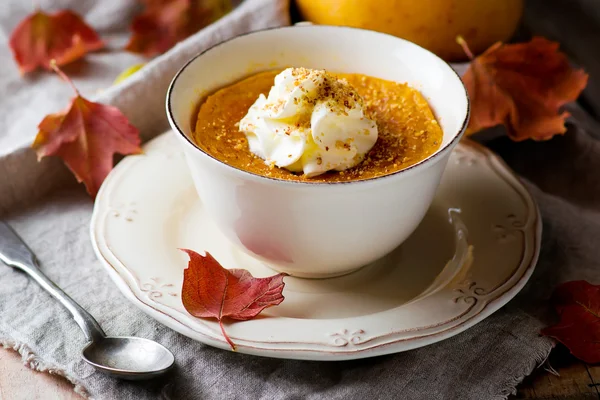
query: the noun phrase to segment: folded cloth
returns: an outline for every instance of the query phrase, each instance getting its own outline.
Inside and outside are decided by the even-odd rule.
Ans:
[[[44,271],[97,318],[108,334],[143,336],[158,341],[173,351],[178,363],[172,374],[154,381],[138,383],[115,380],[98,373],[79,358],[85,340],[69,315],[31,280],[13,269],[0,266],[0,343],[18,350],[29,367],[66,376],[82,395],[97,399],[502,399],[515,392],[516,385],[547,357],[554,343],[538,333],[553,317],[546,301],[554,286],[567,279],[600,280],[600,249],[594,239],[600,236],[600,219],[598,213],[600,144],[589,133],[600,134],[598,122],[577,107],[566,135],[546,143],[515,143],[499,138],[488,144],[529,180],[528,184],[539,204],[544,221],[544,236],[540,261],[528,285],[512,302],[476,326],[450,339],[409,352],[363,360],[329,363],[261,358],[215,349],[188,339],[154,321],[130,304],[119,292],[96,259],[89,240],[89,224],[93,203],[80,186],[74,187],[72,179],[58,160],[38,164],[28,146],[36,132],[35,126],[44,114],[64,108],[70,89],[50,73],[38,73],[26,78],[19,77],[6,48],[0,47],[0,58],[4,65],[0,78],[0,86],[5,94],[0,100],[0,186],[0,212],[28,243],[40,260]],[[118,106],[148,139],[167,128],[163,107],[165,89],[176,70],[191,56],[217,42],[254,29],[289,24],[287,0],[247,0],[233,12],[156,59],[126,81],[114,87],[108,87],[118,72],[140,59],[122,52],[93,54],[67,70],[85,95],[93,97],[93,89],[103,88],[95,99]],[[123,42],[125,28],[132,13],[132,1],[105,2],[62,0],[61,5],[75,8],[103,33]],[[5,36],[29,10],[29,2],[5,0],[0,6],[0,25]]]
[[[64,71],[70,76],[85,97],[118,107],[141,132],[144,139],[153,137],[169,128],[163,106],[167,89],[175,73],[193,56],[220,42],[250,31],[289,24],[288,0],[246,0],[228,15],[177,45],[167,53],[152,60],[139,71],[119,85],[110,86],[118,74],[135,63],[146,62],[143,58],[121,50],[129,35],[128,28],[135,10],[135,0],[125,0],[97,2],[93,0],[62,0],[62,7],[67,7],[81,14],[106,40],[110,50],[86,55],[85,59],[64,67]],[[33,201],[48,192],[73,181],[59,160],[47,159],[38,164],[33,153],[29,148],[37,131],[37,125],[44,115],[62,110],[73,95],[71,88],[53,73],[37,72],[22,78],[7,46],[9,34],[19,21],[32,11],[30,3],[17,0],[7,0],[0,3],[0,20],[3,43],[0,47],[0,58],[4,66],[0,78],[0,89],[8,95],[0,97],[0,127],[4,128],[0,134],[0,215],[15,205]],[[59,6],[55,5],[49,11],[56,11]]]

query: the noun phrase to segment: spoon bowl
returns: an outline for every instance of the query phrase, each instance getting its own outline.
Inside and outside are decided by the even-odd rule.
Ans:
[[[85,310],[45,275],[38,267],[35,256],[18,235],[7,225],[0,220],[0,261],[24,272],[36,281],[44,289],[64,306],[72,315],[74,320],[80,327],[89,343],[81,353],[85,361],[100,371],[117,378],[132,380],[141,380],[153,378],[166,372],[174,365],[175,359],[173,354],[167,349],[158,343],[148,339],[133,337],[107,337],[97,321]]]
[[[106,337],[90,343],[82,351],[83,359],[88,363],[100,371],[122,379],[135,380],[147,379],[166,373],[174,364],[174,357],[172,353],[160,344],[147,339],[135,337]]]

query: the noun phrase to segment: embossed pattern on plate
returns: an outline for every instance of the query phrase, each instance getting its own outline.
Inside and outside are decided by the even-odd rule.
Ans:
[[[404,244],[385,257],[350,275],[322,280],[311,280],[287,277],[283,304],[266,310],[257,319],[228,324],[227,329],[240,352],[271,357],[318,360],[337,360],[361,358],[403,351],[433,343],[458,334],[488,316],[510,300],[524,285],[534,269],[540,246],[541,222],[537,208],[529,193],[503,162],[486,149],[470,141],[463,141],[453,153],[433,204],[421,225]],[[274,274],[268,266],[232,246],[220,233],[206,214],[192,184],[183,155],[170,132],[146,144],[143,155],[125,157],[108,177],[96,199],[91,229],[92,241],[95,251],[117,286],[127,298],[156,320],[196,340],[224,349],[228,348],[216,321],[194,318],[184,310],[180,294],[187,257],[178,248],[210,251],[226,268],[247,268],[255,277]]]

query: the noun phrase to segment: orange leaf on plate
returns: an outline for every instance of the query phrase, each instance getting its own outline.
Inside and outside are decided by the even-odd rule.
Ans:
[[[104,44],[95,31],[83,21],[81,17],[69,10],[63,10],[53,14],[47,14],[38,10],[21,22],[14,30],[11,35],[9,44],[21,73],[30,72],[40,67],[50,70],[50,61],[54,59],[57,65],[64,65],[80,58],[88,52],[103,48]]]
[[[76,94],[71,103],[64,111],[46,116],[38,126],[39,130],[32,146],[36,151],[39,159],[54,155],[60,157],[74,174],[79,182],[83,182],[89,194],[95,197],[101,185],[113,166],[113,157],[116,152],[123,155],[141,153],[139,132],[117,108],[110,106],[92,102],[82,97],[68,77],[55,65],[51,64],[58,74],[73,87]]]
[[[472,62],[462,78],[471,99],[471,116],[468,133],[473,133],[482,129],[502,124],[506,126],[510,138],[516,141],[521,141],[527,139],[546,140],[557,134],[563,134],[566,130],[564,123],[569,114],[561,109],[562,105],[576,100],[587,84],[588,76],[583,70],[572,68],[566,56],[558,50],[559,44],[540,37],[535,37],[528,43],[508,44],[496,43],[480,56],[474,58],[463,39],[457,38]]]
[[[153,56],[167,51],[178,42],[184,39],[223,16],[231,9],[231,0],[145,0],[146,9],[143,13],[135,18],[131,26],[132,36],[125,48],[129,51],[149,56]]]
[[[214,318],[218,320],[223,335],[233,350],[235,350],[235,345],[225,331],[223,324],[223,318],[228,318],[236,320],[248,320],[255,317],[266,308],[280,304],[284,299],[282,293],[284,286],[283,278],[287,275],[282,273],[266,278],[255,278],[245,269],[233,269],[229,270],[222,267],[208,252],[203,256],[191,250],[181,249],[190,256],[188,267],[185,271],[182,290],[182,301],[186,310],[195,317],[208,318]]]
[[[593,285],[585,281],[573,281],[562,284],[555,289],[551,300],[560,318],[560,323],[546,328],[541,331],[543,335],[552,337],[565,345],[576,358],[588,363],[600,363],[600,286]]]

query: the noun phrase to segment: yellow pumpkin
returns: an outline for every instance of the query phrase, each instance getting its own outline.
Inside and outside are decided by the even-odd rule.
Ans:
[[[462,60],[466,58],[461,48],[455,41],[458,34],[465,39],[473,52],[477,54],[482,52],[495,42],[508,40],[514,32],[522,15],[523,0],[296,0],[297,6],[304,20],[319,24],[342,25],[369,29],[391,34],[414,42],[432,51],[447,60],[454,61]]]

